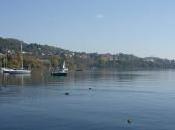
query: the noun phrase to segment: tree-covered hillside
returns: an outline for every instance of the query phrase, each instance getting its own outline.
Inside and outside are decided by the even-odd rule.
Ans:
[[[81,52],[74,52],[67,50],[62,49],[60,48],[47,45],[42,45],[35,43],[26,43],[22,41],[16,39],[8,38],[0,38],[0,54],[1,52],[0,59],[0,66],[5,66],[3,65],[7,64],[7,66],[12,68],[16,68],[20,67],[21,62],[20,53],[20,49],[21,43],[23,46],[24,65],[27,67],[55,67],[61,65],[64,60],[66,61],[67,65],[70,69],[82,69],[101,68],[105,68],[126,69],[160,69],[175,68],[175,61],[173,60],[163,59],[154,57],[150,57],[142,58],[132,55],[124,54],[121,53],[112,55],[113,54],[106,53],[108,54],[89,53]]]
[[[0,37],[0,52],[2,53],[4,53],[8,50],[15,51],[15,52],[20,51],[20,47],[22,43],[23,47],[23,51],[26,52],[34,54],[38,54],[39,55],[43,53],[48,54],[59,54],[63,52],[69,52],[69,51],[61,49],[56,47],[45,45],[41,45],[34,43],[32,43],[28,44],[22,41],[16,39],[8,38],[5,39]]]

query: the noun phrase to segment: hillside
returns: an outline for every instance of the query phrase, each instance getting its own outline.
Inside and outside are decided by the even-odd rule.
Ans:
[[[4,53],[8,50],[15,51],[15,52],[20,51],[21,42],[23,46],[23,51],[26,52],[28,52],[33,54],[37,54],[39,55],[43,53],[46,54],[54,55],[64,53],[62,52],[68,53],[69,51],[61,49],[62,48],[58,48],[46,45],[40,45],[35,43],[31,43],[29,44],[22,41],[16,39],[8,38],[5,39],[0,37],[0,53]]]
[[[8,52],[7,56],[8,60],[8,66],[11,67],[19,67],[20,65],[20,47],[21,43],[23,44],[24,58],[24,62],[25,66],[35,67],[50,66],[54,66],[54,67],[59,65],[64,61],[62,60],[66,60],[67,64],[70,69],[81,69],[100,68],[105,68],[126,69],[160,69],[175,68],[175,61],[173,60],[163,59],[154,57],[150,57],[142,58],[132,55],[124,54],[121,53],[113,55],[108,53],[107,54],[103,54],[78,52],[74,52],[67,50],[62,49],[60,48],[47,45],[42,45],[35,43],[26,43],[20,40],[15,39],[11,38],[0,38],[0,44],[1,62],[0,66],[3,66],[5,62],[4,59],[5,54]]]

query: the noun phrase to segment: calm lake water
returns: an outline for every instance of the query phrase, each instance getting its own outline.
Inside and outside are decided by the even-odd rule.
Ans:
[[[0,130],[175,130],[175,70],[167,70],[165,71],[103,71],[87,72],[89,71],[71,73],[66,77],[51,77],[49,74],[40,72],[33,72],[32,75],[0,75]],[[67,91],[70,95],[64,95]],[[128,120],[132,121],[129,123],[126,121]],[[93,88],[90,91],[89,88]]]

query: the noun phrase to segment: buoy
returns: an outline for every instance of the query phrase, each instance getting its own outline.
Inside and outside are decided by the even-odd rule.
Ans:
[[[89,90],[92,90],[92,88],[89,88]]]
[[[127,121],[128,124],[131,124],[132,122],[131,118],[130,120],[129,118]]]
[[[67,93],[66,91],[65,95],[69,95],[68,91]]]

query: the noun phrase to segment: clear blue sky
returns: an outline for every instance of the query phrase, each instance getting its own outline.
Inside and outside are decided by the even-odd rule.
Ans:
[[[150,56],[155,56],[171,58],[175,58],[175,0],[0,0],[0,36],[16,38],[29,42],[36,42],[42,44],[56,45],[56,46],[75,51],[95,52],[104,53],[110,52],[111,53],[117,53],[121,52],[126,53],[131,53],[141,57]]]

